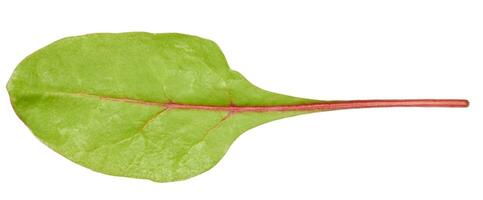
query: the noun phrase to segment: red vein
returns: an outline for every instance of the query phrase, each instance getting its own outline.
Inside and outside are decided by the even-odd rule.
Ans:
[[[221,120],[212,127],[205,132],[207,133],[205,133],[200,141],[200,142],[206,139],[206,138],[210,133],[213,130],[219,127],[224,122],[233,115],[233,112],[228,112]]]
[[[407,100],[362,100],[340,101],[323,102],[311,104],[288,105],[274,106],[236,106],[232,105],[228,106],[217,106],[197,105],[168,103],[164,106],[168,108],[179,109],[212,110],[217,111],[244,112],[259,112],[282,111],[307,111],[330,110],[348,109],[365,108],[390,107],[469,107],[469,101],[462,99],[409,99]]]
[[[59,93],[62,94],[72,95],[79,96],[83,96],[100,98],[102,100],[107,100],[112,101],[129,103],[134,104],[138,104],[148,106],[157,106],[159,107],[164,105],[163,103],[151,101],[142,100],[129,98],[125,98],[113,97],[99,95],[84,93]]]
[[[146,121],[140,131],[142,132],[146,128],[157,118],[166,111],[168,111],[167,107],[166,109],[161,110],[156,113],[151,118]]]
[[[187,156],[194,147],[199,144],[206,140],[206,138],[210,135],[211,131],[215,130],[216,129],[221,126],[223,122],[224,122],[231,117],[234,113],[232,112],[228,112],[223,118],[205,132],[200,140],[193,144],[185,151],[183,153],[178,160],[177,163],[181,162],[185,156]]]
[[[378,100],[360,100],[338,101],[330,101],[308,104],[288,105],[266,106],[241,106],[232,104],[225,106],[218,106],[174,103],[172,102],[165,103],[141,100],[137,99],[112,97],[81,93],[65,93],[71,95],[96,97],[105,100],[150,106],[154,106],[163,107],[167,109],[181,109],[204,110],[238,112],[260,112],[283,111],[309,111],[332,110],[348,109],[369,108],[392,107],[469,107],[469,101],[464,99],[400,99]]]

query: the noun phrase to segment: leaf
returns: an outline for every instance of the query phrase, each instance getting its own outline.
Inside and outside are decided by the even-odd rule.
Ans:
[[[162,182],[186,179],[207,171],[219,161],[236,138],[249,129],[270,121],[300,114],[319,111],[349,108],[392,106],[443,106],[464,107],[469,103],[464,100],[426,100],[318,101],[277,94],[260,89],[248,82],[243,76],[229,68],[223,54],[214,42],[194,36],[179,34],[124,33],[116,34],[104,33],[65,38],[55,42],[29,56],[18,65],[7,86],[13,106],[17,114],[38,138],[52,149],[74,162],[96,171],[111,175],[141,178]]]

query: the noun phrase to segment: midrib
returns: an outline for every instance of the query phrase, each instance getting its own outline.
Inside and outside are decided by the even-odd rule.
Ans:
[[[373,100],[359,100],[337,101],[327,101],[318,103],[291,105],[259,106],[245,106],[233,105],[221,106],[207,105],[183,104],[171,102],[165,103],[127,98],[121,98],[83,93],[54,92],[57,94],[64,94],[66,95],[94,97],[104,100],[149,106],[155,106],[170,109],[180,109],[203,110],[217,111],[240,112],[264,112],[287,111],[312,111],[331,110],[350,109],[367,108],[390,107],[469,107],[469,101],[462,99],[397,99],[381,100],[377,99]]]

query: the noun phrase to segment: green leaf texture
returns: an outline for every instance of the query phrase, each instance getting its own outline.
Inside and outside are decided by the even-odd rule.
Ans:
[[[103,33],[65,38],[55,42],[30,55],[18,65],[7,86],[13,106],[17,114],[38,138],[52,149],[74,162],[96,171],[112,175],[149,179],[158,182],[176,181],[195,176],[210,169],[221,159],[235,139],[249,129],[269,121],[313,111],[232,111],[231,107],[261,107],[309,104],[319,101],[298,98],[277,94],[260,89],[248,82],[243,76],[229,68],[224,56],[217,45],[212,41],[194,36],[178,34],[124,33],[115,34]],[[203,106],[219,107],[225,109],[203,109]],[[188,105],[186,108],[169,105]]]

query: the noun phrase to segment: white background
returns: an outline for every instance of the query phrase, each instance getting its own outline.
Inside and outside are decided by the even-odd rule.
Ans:
[[[0,146],[0,199],[264,199],[483,199],[483,79],[483,6],[481,1],[410,0],[400,1],[237,1],[151,1],[40,1],[15,0],[0,2],[0,84],[1,131]],[[192,34],[212,39],[220,45],[231,66],[261,88],[289,95],[326,100],[338,99],[411,98],[468,98],[472,103],[469,109],[397,108],[336,111],[306,115],[272,122],[248,131],[237,140],[221,162],[211,170],[199,176],[181,182],[163,183],[104,175],[74,164],[43,145],[14,114],[4,86],[15,67],[26,55],[58,39],[68,36],[98,32],[123,32],[127,31],[176,32]]]

